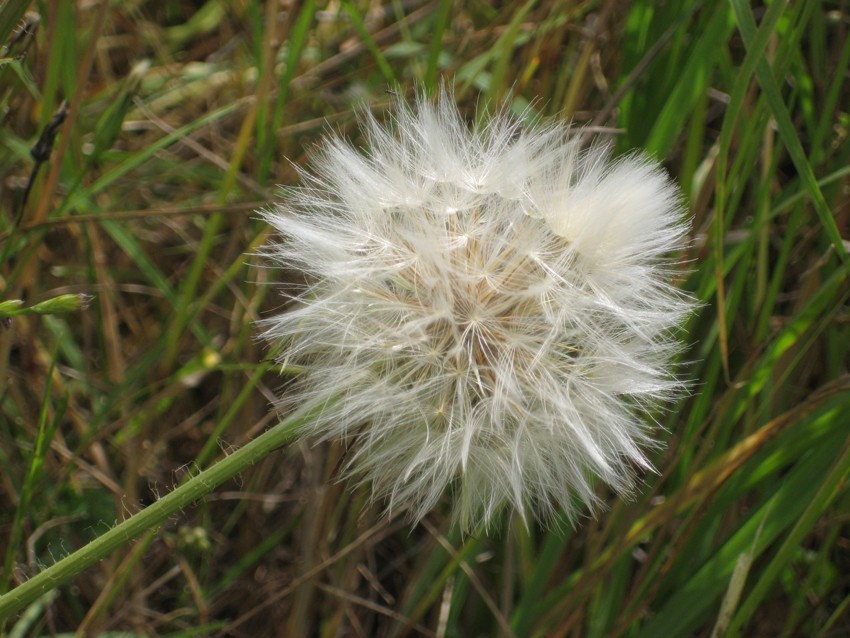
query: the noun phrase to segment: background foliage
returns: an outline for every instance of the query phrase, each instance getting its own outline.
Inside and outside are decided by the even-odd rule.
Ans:
[[[68,312],[20,315],[0,326],[0,590],[9,589],[276,422],[268,406],[286,382],[255,338],[254,321],[282,305],[277,288],[298,274],[251,267],[269,231],[252,212],[277,198],[276,184],[292,184],[324,130],[332,126],[356,139],[355,110],[383,111],[393,90],[412,96],[417,85],[432,92],[446,77],[470,119],[479,105],[499,103],[592,127],[623,152],[640,146],[657,155],[681,184],[694,217],[693,241],[679,282],[704,303],[690,323],[683,373],[694,382],[692,394],[658,417],[670,433],[645,490],[630,503],[611,498],[608,513],[577,528],[527,529],[512,519],[486,537],[462,537],[448,526],[448,501],[413,530],[400,515],[388,521],[334,477],[342,449],[298,444],[275,452],[242,476],[7,621],[8,635],[245,636],[274,635],[365,636],[836,636],[850,633],[850,453],[848,351],[848,231],[850,7],[846,1],[746,3],[742,0],[457,2],[438,0],[45,1],[0,4],[0,302],[21,299],[26,307],[67,294],[94,296],[91,304]]]

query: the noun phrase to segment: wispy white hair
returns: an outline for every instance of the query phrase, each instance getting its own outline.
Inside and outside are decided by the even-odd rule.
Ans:
[[[284,408],[326,406],[303,430],[303,435],[344,441],[350,448],[347,475],[371,485],[373,496],[392,506],[408,502],[415,520],[423,517],[450,490],[455,518],[468,530],[488,522],[505,504],[547,523],[561,511],[573,519],[583,501],[592,511],[597,504],[594,476],[622,494],[633,486],[636,473],[651,468],[643,450],[654,445],[655,426],[645,411],[666,402],[681,386],[670,370],[678,345],[675,332],[692,303],[671,284],[675,255],[685,242],[687,222],[676,187],[657,163],[637,153],[615,159],[600,145],[583,151],[566,125],[540,122],[527,131],[504,112],[477,126],[468,127],[447,93],[434,103],[421,97],[412,109],[399,99],[386,126],[367,114],[362,122],[368,148],[364,154],[340,137],[330,136],[298,188],[289,191],[283,203],[263,215],[282,237],[266,251],[278,264],[303,272],[308,283],[292,309],[265,322],[265,337],[283,342],[281,357],[304,371],[282,400]]]

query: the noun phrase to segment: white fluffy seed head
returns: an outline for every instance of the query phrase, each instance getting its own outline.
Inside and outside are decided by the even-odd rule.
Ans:
[[[282,402],[285,408],[326,406],[302,431],[305,436],[342,440],[350,446],[347,474],[372,486],[373,497],[394,505],[409,503],[415,520],[425,515],[449,488],[453,493],[455,518],[466,530],[488,523],[505,504],[547,523],[562,510],[572,519],[583,502],[593,510],[598,500],[592,483],[597,477],[622,494],[633,485],[636,470],[651,467],[642,449],[655,444],[645,410],[666,401],[681,387],[669,370],[678,345],[674,334],[692,303],[670,284],[674,264],[670,256],[684,246],[687,228],[677,189],[655,162],[637,154],[613,160],[603,147],[583,151],[564,125],[549,124],[526,131],[504,113],[470,130],[447,95],[434,104],[421,98],[414,109],[398,102],[387,127],[367,115],[363,125],[369,148],[365,155],[340,138],[329,138],[300,187],[289,192],[285,203],[263,214],[283,239],[266,250],[271,260],[304,273],[308,282],[292,309],[265,322],[267,338],[283,342],[282,359],[304,370]]]

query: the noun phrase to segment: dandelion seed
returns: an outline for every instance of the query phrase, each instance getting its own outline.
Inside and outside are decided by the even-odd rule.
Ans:
[[[664,403],[681,388],[669,369],[678,345],[673,333],[690,309],[690,301],[670,284],[674,266],[670,256],[684,245],[687,227],[677,190],[657,164],[638,154],[615,159],[601,146],[582,151],[563,125],[540,125],[527,132],[504,113],[470,130],[446,94],[433,104],[421,98],[414,109],[399,101],[387,127],[365,116],[366,155],[338,137],[329,138],[300,187],[290,191],[285,203],[263,215],[283,239],[266,250],[271,260],[304,273],[309,282],[290,311],[266,321],[265,337],[283,342],[282,357],[305,371],[282,402],[285,408],[327,406],[302,435],[343,441],[351,447],[347,475],[372,487],[372,495],[390,507],[409,502],[414,520],[422,518],[448,490],[454,494],[454,518],[467,530],[489,522],[505,505],[547,524],[561,512],[574,519],[583,502],[592,512],[599,504],[593,483],[599,478],[622,495],[633,487],[637,471],[651,469],[644,450],[657,444],[646,410]]]

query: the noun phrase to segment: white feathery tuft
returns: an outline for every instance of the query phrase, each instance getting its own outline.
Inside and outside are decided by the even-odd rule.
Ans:
[[[469,128],[446,93],[434,104],[422,97],[412,109],[399,100],[386,127],[367,114],[363,123],[369,151],[365,155],[338,137],[329,138],[300,187],[289,191],[286,202],[263,215],[283,238],[265,251],[274,262],[305,273],[309,282],[291,310],[265,321],[265,337],[284,343],[282,357],[305,371],[282,401],[284,408],[326,406],[302,435],[341,440],[350,446],[348,475],[371,485],[374,499],[387,499],[389,508],[407,502],[416,521],[434,507],[448,488],[453,490],[455,519],[467,530],[486,524],[506,505],[548,524],[562,511],[573,520],[582,501],[593,511],[599,503],[592,483],[596,476],[622,495],[634,486],[636,470],[652,469],[642,449],[658,445],[646,410],[662,405],[683,388],[671,372],[671,359],[680,347],[674,333],[692,307],[690,299],[671,285],[675,253],[684,247],[688,225],[677,189],[656,162],[638,154],[612,159],[608,150],[597,146],[583,151],[566,126],[546,123],[525,131],[506,114],[497,114],[485,125]]]

